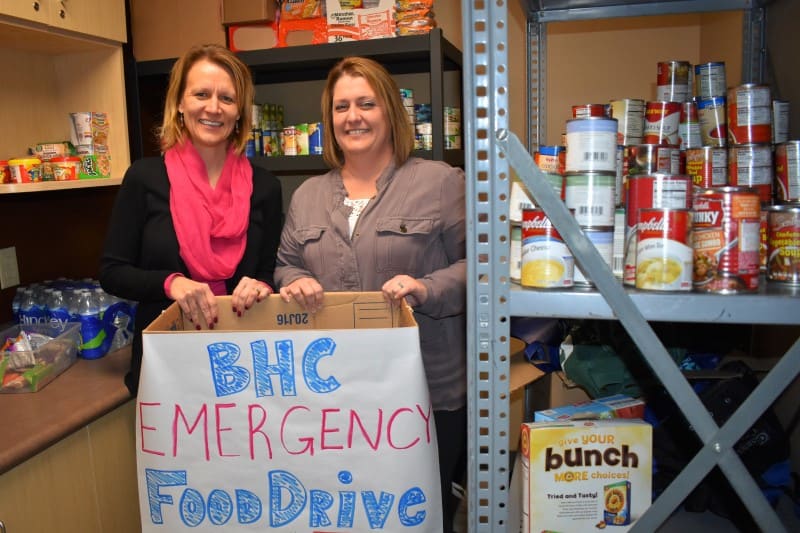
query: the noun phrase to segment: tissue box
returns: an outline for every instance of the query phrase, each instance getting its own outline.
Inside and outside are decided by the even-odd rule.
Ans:
[[[63,329],[59,326],[44,324],[16,325],[1,332],[4,347],[0,354],[0,393],[36,392],[49,383],[76,361],[80,339],[80,323],[67,323]],[[7,343],[14,344],[14,340],[19,338],[23,333],[29,336],[30,350],[11,350]],[[14,345],[19,348],[19,342]]]

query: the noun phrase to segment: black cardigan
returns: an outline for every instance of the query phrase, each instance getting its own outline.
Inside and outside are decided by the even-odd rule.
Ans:
[[[148,157],[135,162],[127,171],[117,196],[110,220],[100,267],[100,283],[105,291],[116,296],[138,302],[132,348],[131,370],[124,380],[133,395],[137,392],[142,353],[141,331],[172,303],[165,295],[163,285],[169,275],[178,271],[188,276],[188,271],[179,254],[179,247],[169,207],[170,186],[163,157]],[[274,287],[273,275],[282,222],[282,196],[280,183],[269,171],[253,165],[253,186],[246,246],[243,256],[232,278],[225,281],[230,294],[242,276],[249,276],[266,282]]]

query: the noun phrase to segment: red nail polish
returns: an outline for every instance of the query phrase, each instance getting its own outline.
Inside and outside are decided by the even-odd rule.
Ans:
[[[232,309],[234,313],[238,313],[238,311],[236,307],[233,307]]]
[[[195,326],[196,330],[201,330],[201,326],[198,324]]]
[[[237,312],[237,316],[240,317],[242,316],[242,313],[241,312]]]
[[[214,317],[214,322],[215,324],[218,323],[219,320],[218,317]]]
[[[210,325],[209,323],[209,329],[213,330],[214,328],[214,324],[213,321]]]

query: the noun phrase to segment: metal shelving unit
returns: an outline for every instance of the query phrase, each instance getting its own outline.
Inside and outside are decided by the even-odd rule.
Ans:
[[[468,282],[469,472],[468,487],[470,532],[516,531],[516,524],[508,523],[509,455],[507,440],[509,429],[509,320],[511,316],[544,316],[619,320],[702,441],[703,448],[638,521],[632,531],[654,531],[712,469],[718,465],[763,531],[786,531],[732,446],[800,373],[800,339],[796,342],[721,428],[713,420],[654,332],[648,321],[800,324],[800,300],[792,289],[768,286],[756,294],[729,296],[706,294],[652,294],[623,288],[557,196],[518,138],[508,130],[507,7],[505,3],[462,1],[465,60],[464,137],[468,207]],[[588,276],[595,281],[597,290],[539,291],[512,288],[509,277],[509,216],[510,166],[518,174],[559,231]],[[745,23],[763,19],[761,8],[753,1],[678,0],[655,2],[570,0],[523,0],[540,25],[546,20],[718,10],[749,9]],[[746,72],[754,72],[752,50],[745,50]],[[538,90],[530,92],[538,107],[543,105],[543,96]]]

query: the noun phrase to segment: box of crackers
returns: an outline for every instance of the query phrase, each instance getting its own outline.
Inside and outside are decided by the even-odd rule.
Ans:
[[[574,420],[554,422],[534,422],[522,424],[521,448],[523,483],[523,532],[528,533],[547,531],[584,533],[609,528],[615,533],[628,531],[649,507],[652,499],[652,425],[638,419],[614,419],[610,420]]]

